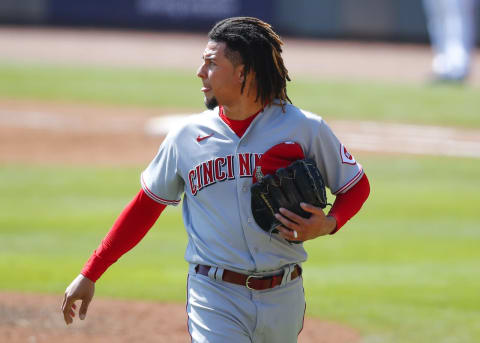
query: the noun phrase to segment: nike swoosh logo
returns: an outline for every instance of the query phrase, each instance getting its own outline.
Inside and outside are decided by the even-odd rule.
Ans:
[[[197,138],[196,137],[197,142],[200,142],[212,136],[213,136],[213,132],[212,134],[202,137],[201,138],[199,134]]]

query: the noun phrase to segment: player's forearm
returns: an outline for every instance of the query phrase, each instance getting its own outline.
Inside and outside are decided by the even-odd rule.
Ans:
[[[334,234],[349,220],[359,211],[369,195],[370,191],[370,185],[367,176],[364,174],[362,178],[350,189],[346,193],[337,195],[333,205],[327,216],[336,218],[336,228],[329,234]]]
[[[126,207],[119,216],[112,227],[99,246],[94,252],[83,268],[81,273],[86,277],[95,282],[108,268],[112,264],[116,262],[121,256],[137,245],[150,229],[166,206],[156,202],[149,197],[141,190],[131,202]]]

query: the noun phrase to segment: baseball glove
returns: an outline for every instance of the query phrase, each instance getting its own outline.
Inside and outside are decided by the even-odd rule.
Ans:
[[[318,207],[325,208],[327,204],[327,200],[324,181],[314,161],[310,159],[301,159],[294,162],[284,168],[279,168],[274,175],[267,175],[258,180],[251,187],[251,204],[253,216],[256,222],[262,229],[271,234],[278,232],[277,227],[282,224],[275,218],[275,213],[278,213],[281,206],[305,218],[309,218],[312,214],[303,210],[300,206],[301,201]]]

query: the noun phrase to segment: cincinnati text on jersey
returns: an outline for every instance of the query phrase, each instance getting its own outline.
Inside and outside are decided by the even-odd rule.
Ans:
[[[237,174],[235,166],[238,165],[238,177],[252,177],[255,169],[255,167],[262,154],[256,153],[240,153],[236,155],[228,155],[224,157],[219,157],[200,163],[189,171],[188,176],[191,194],[195,196],[197,192],[210,185],[227,180],[232,180],[236,178]]]

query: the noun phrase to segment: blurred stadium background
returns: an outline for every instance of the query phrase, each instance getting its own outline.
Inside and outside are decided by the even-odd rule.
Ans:
[[[179,209],[168,208],[140,246],[116,263],[97,284],[97,298],[87,320],[67,329],[62,323],[59,308],[65,287],[77,274],[124,206],[139,189],[138,175],[149,162],[175,118],[204,110],[196,74],[208,29],[221,18],[240,15],[256,16],[270,22],[285,40],[284,59],[292,77],[289,94],[295,104],[319,114],[328,121],[364,167],[372,183],[372,193],[360,214],[334,237],[306,243],[310,256],[304,268],[308,319],[299,342],[426,343],[472,343],[480,341],[480,238],[478,206],[480,202],[480,50],[474,52],[472,73],[465,84],[432,84],[430,70],[432,58],[421,0],[335,0],[311,1],[263,0],[104,0],[0,0],[0,342],[102,342],[109,338],[118,342],[188,342],[183,304],[186,265],[182,258],[186,242]],[[480,41],[480,25],[477,25],[477,46]]]
[[[188,32],[195,31],[205,32],[215,22],[224,17],[246,15],[258,17],[274,25],[279,32],[284,35],[306,36],[336,39],[345,38],[426,42],[428,38],[423,11],[422,2],[417,0],[396,1],[392,0],[326,0],[322,1],[302,0],[293,2],[286,0],[266,0],[262,1],[248,0],[185,0],[181,1],[169,0],[108,0],[100,2],[92,0],[79,2],[71,0],[31,0],[27,1],[3,0],[0,4],[0,19],[1,23],[50,26],[87,26],[184,31]]]

